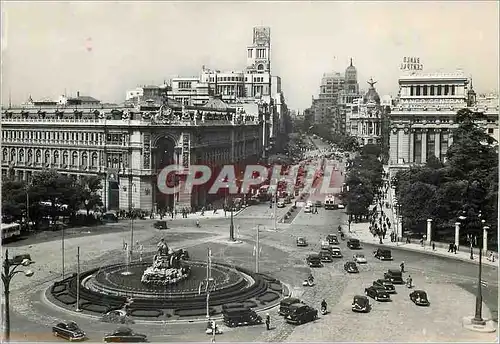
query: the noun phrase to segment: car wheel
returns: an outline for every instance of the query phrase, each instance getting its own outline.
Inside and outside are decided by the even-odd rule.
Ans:
[[[378,296],[376,296],[373,298],[377,301],[379,301],[379,300]]]
[[[54,331],[53,330],[53,335],[56,337],[58,337],[58,333]]]

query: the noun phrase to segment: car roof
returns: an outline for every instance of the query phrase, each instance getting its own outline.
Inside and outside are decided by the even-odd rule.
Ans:
[[[297,309],[302,308],[307,306],[306,304],[299,302],[297,303],[295,303],[290,305],[290,309]]]
[[[393,269],[389,269],[388,272],[390,272],[392,275],[392,273],[397,274],[401,274],[401,271],[399,270]]]
[[[301,301],[301,300],[297,298],[289,297],[290,298],[286,298],[282,299],[280,303],[291,303],[289,304],[300,303]]]
[[[356,300],[359,299],[368,300],[368,298],[366,296],[362,295],[356,295],[352,298]]]
[[[309,254],[308,258],[319,258],[319,254],[313,253],[315,254]]]
[[[422,294],[426,294],[427,293],[423,290],[415,290],[414,293]]]
[[[237,313],[235,314],[246,313],[252,310],[248,307],[244,307],[244,306],[242,307],[226,309],[224,311],[225,314],[231,315]]]

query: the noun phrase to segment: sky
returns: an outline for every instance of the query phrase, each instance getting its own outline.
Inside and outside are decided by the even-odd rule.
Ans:
[[[282,86],[289,109],[305,109],[311,105],[311,96],[317,95],[322,74],[329,72],[344,72],[351,57],[357,69],[360,88],[367,89],[367,79],[374,78],[379,95],[397,94],[399,67],[404,56],[418,56],[426,71],[454,71],[461,67],[467,76],[472,76],[475,89],[480,93],[498,90],[499,78],[499,6],[497,1],[474,1],[453,2],[381,1],[361,2],[207,2],[84,2],[2,2],[2,104],[24,102],[31,94],[34,100],[46,97],[57,98],[61,94],[75,95],[78,90],[81,95],[90,95],[104,102],[123,102],[126,91],[145,84],[158,84],[177,76],[197,76],[203,66],[220,70],[244,70],[246,63],[246,47],[252,43],[252,27],[268,25],[271,29],[271,73],[282,77]]]

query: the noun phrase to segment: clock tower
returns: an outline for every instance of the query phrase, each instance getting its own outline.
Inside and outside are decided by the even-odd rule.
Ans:
[[[253,32],[253,44],[247,47],[247,70],[251,70],[260,73],[270,73],[270,27],[254,27]]]

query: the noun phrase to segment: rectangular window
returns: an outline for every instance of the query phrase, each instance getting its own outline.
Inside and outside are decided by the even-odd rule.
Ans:
[[[253,50],[252,49],[248,49],[248,58],[252,58],[252,54]]]
[[[414,86],[410,86],[410,96],[414,96]]]
[[[494,129],[493,128],[489,128],[488,130],[488,134],[493,134],[494,133]]]
[[[421,86],[416,86],[416,96],[420,96],[421,94]]]
[[[423,96],[427,96],[428,94],[428,86],[426,85],[424,86],[423,87]]]
[[[422,161],[422,133],[415,133],[414,136],[414,162],[417,163],[421,163]]]
[[[429,130],[427,133],[427,145],[426,154],[428,160],[431,156],[435,156],[435,134],[434,130]]]
[[[449,90],[450,92],[449,88],[449,85],[445,85],[444,90],[445,95],[449,95]]]
[[[446,159],[446,153],[448,148],[449,134],[448,132],[442,132],[440,136],[440,155],[439,159],[442,161],[445,161]]]
[[[451,95],[455,95],[455,85],[452,85],[451,88]]]
[[[438,85],[437,90],[437,95],[439,96],[443,95],[442,92],[442,85]]]

